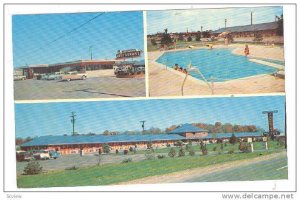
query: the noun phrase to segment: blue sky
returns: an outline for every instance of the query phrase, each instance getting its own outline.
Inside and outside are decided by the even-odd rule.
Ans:
[[[14,67],[24,66],[27,64],[48,64],[83,59],[90,59],[90,54],[89,47],[92,46],[94,59],[114,59],[118,49],[144,49],[143,16],[142,12],[106,12],[70,34],[66,34],[70,31],[100,14],[101,13],[86,13],[52,14],[18,15],[14,15],[12,19],[13,27],[12,33],[13,35],[13,59]],[[50,42],[63,35],[66,36],[48,45]],[[136,60],[144,59],[140,57]]]
[[[268,22],[273,22],[275,19],[275,15],[279,16],[284,13],[282,7],[246,7],[242,8],[210,9],[169,10],[165,11],[147,11],[147,34],[151,34],[159,32],[163,32],[166,27],[169,32],[184,32],[188,29],[190,31],[196,31],[201,30],[201,26],[203,26],[203,30],[214,30],[225,27],[225,19],[227,19],[227,27],[233,26],[244,25],[249,25],[251,17],[250,16],[251,10],[253,13],[253,24]]]
[[[38,103],[32,104],[15,104],[16,137],[20,137],[33,136],[70,134],[72,130],[72,125],[70,121],[70,116],[72,111],[76,112],[77,118],[75,128],[78,133],[87,133],[92,132],[97,133],[101,133],[106,130],[115,131],[136,130],[141,130],[141,120],[146,120],[145,128],[156,127],[163,129],[174,124],[191,123],[199,122],[208,123],[214,123],[217,121],[224,123],[228,123],[246,125],[255,125],[268,130],[267,117],[262,111],[269,110],[278,110],[278,113],[274,114],[274,127],[284,131],[284,108],[285,96],[263,96],[261,97],[238,97],[216,98],[184,99],[137,100],[89,102]]]

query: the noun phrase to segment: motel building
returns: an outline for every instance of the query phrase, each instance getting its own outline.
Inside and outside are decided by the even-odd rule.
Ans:
[[[121,152],[125,150],[129,150],[130,147],[138,149],[147,149],[147,144],[151,143],[153,148],[161,148],[169,146],[174,146],[174,143],[178,141],[183,141],[185,142],[190,141],[199,142],[201,139],[207,143],[212,142],[216,142],[216,138],[214,137],[206,131],[191,124],[184,124],[179,126],[174,130],[166,134],[139,134],[99,135],[95,135],[89,136],[85,135],[71,136],[43,136],[35,138],[28,142],[21,145],[20,146],[22,150],[26,151],[43,149],[59,151],[62,155],[73,154],[79,154],[81,149],[85,154],[92,153],[98,153],[99,149],[103,150],[102,148],[104,144],[108,144],[113,152],[118,149]],[[262,135],[258,133],[247,134],[247,135],[240,133],[234,134],[239,138],[258,137],[262,137]],[[225,140],[230,138],[232,134],[230,133],[226,133],[224,134],[214,134],[220,139]]]
[[[278,36],[278,31],[279,25],[277,21],[273,22],[264,23],[256,24],[252,24],[240,26],[221,28],[212,32],[212,35],[216,37],[225,32],[229,32],[237,43],[239,41],[244,42],[250,42],[254,40],[255,35],[259,35],[263,38],[262,42],[264,42],[283,43],[283,36]]]
[[[129,50],[119,50],[116,55],[116,59],[102,59],[80,60],[76,60],[67,62],[51,64],[46,64],[28,65],[19,67],[15,70],[16,74],[26,76],[27,79],[31,79],[36,78],[40,75],[45,74],[53,74],[57,72],[66,71],[74,71],[86,73],[89,77],[98,73],[95,71],[109,69],[113,70],[115,66],[121,67],[125,65],[134,68],[143,68],[143,74],[145,70],[145,63],[136,61],[124,61],[127,59],[136,57],[140,57],[143,51],[136,49],[131,49]]]

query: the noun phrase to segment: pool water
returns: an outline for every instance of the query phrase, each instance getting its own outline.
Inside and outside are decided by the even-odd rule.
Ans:
[[[265,74],[271,74],[277,71],[275,68],[253,62],[249,61],[248,57],[237,55],[231,53],[232,49],[214,49],[210,50],[206,49],[198,49],[196,50],[183,51],[171,52],[167,52],[157,59],[157,63],[158,62],[169,67],[173,67],[177,63],[179,67],[186,68],[191,62],[194,67],[198,68],[207,80],[209,81],[213,78],[215,82],[221,82],[229,80],[243,78],[256,75]],[[189,73],[195,78],[202,79],[198,72],[194,72]]]

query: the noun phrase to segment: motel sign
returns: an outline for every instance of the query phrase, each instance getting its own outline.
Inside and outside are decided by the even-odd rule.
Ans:
[[[116,55],[116,59],[119,59],[132,58],[141,56],[141,52],[143,51],[136,49],[130,49],[128,50],[118,50],[117,54]]]

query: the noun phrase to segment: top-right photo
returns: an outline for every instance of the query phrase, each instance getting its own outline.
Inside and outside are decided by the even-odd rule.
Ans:
[[[285,71],[284,48],[284,16],[282,7],[278,6],[274,7],[254,7],[232,8],[203,9],[147,11],[147,40],[149,75],[149,97],[164,96],[222,95],[243,94],[280,93],[285,93]]]

